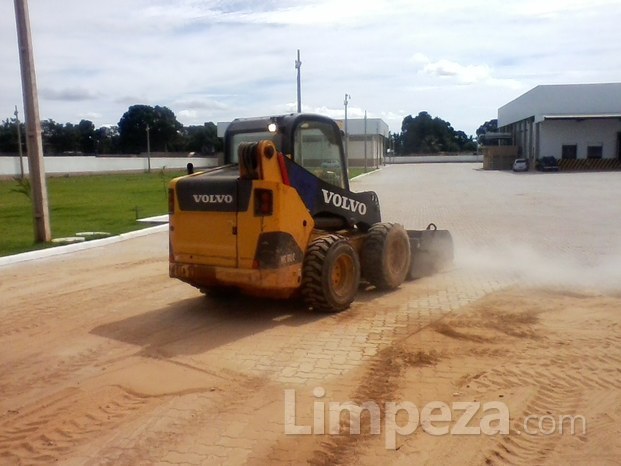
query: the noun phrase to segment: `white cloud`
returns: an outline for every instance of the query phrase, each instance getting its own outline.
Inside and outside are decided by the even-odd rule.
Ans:
[[[42,118],[65,122],[92,113],[95,125],[118,121],[130,104],[166,105],[174,111],[185,125],[295,110],[295,52],[302,50],[302,109],[342,118],[344,93],[353,95],[348,114],[355,118],[367,113],[385,118],[393,131],[399,131],[404,116],[425,111],[451,122],[454,127],[472,134],[481,123],[495,117],[498,108],[535,85],[559,82],[589,82],[618,81],[621,74],[621,58],[616,45],[621,42],[621,11],[613,0],[553,0],[549,2],[507,0],[489,16],[490,4],[482,0],[429,2],[418,0],[292,0],[288,2],[240,0],[106,0],[105,5],[81,0],[64,0],[62,8],[47,0],[29,0]],[[0,119],[11,116],[16,103],[22,103],[13,4],[0,1]]]
[[[430,63],[432,61],[425,54],[418,52],[412,56],[411,61],[416,65],[425,65]]]
[[[87,112],[79,115],[80,119],[95,120],[99,119],[103,116],[101,113],[95,112]]]
[[[181,110],[177,115],[178,118],[184,120],[196,120],[198,116],[198,112],[196,110],[192,110],[184,109],[186,110]]]
[[[556,18],[565,15],[568,13],[588,14],[600,8],[618,8],[619,4],[617,0],[546,0],[545,2],[538,0],[527,0],[507,6],[513,15],[534,18]]]
[[[303,26],[327,27],[365,24],[382,16],[389,16],[392,9],[397,8],[399,4],[384,1],[344,0],[337,1],[329,0],[316,0],[317,1],[261,2],[222,2],[188,1],[167,2],[145,8],[142,14],[146,19],[160,27],[181,27],[193,24],[206,24],[210,23]]]
[[[76,87],[77,88],[54,89],[46,88],[42,88],[39,93],[41,98],[50,100],[67,101],[79,101],[90,100],[99,97],[99,93],[95,91],[88,89]]]
[[[220,102],[207,98],[203,99],[183,100],[174,101],[175,106],[183,107],[189,109],[212,110],[216,109],[219,110],[223,110],[227,109],[227,105],[221,102]]]
[[[428,63],[423,67],[422,72],[433,76],[444,77],[449,77],[456,78],[458,82],[469,84],[485,81],[491,78],[490,68],[486,65],[463,65],[447,60],[443,59],[436,62]]]
[[[491,86],[498,86],[505,87],[516,90],[522,89],[522,84],[518,81],[514,79],[504,79],[493,77],[493,71],[489,65],[484,64],[478,65],[465,65],[445,59],[434,61],[422,53],[417,53],[410,59],[420,74],[427,75],[431,77],[443,79],[448,78],[459,84],[470,85],[479,83]],[[426,86],[427,89],[434,89],[438,87],[438,84],[431,86]],[[424,87],[418,87],[419,90]]]

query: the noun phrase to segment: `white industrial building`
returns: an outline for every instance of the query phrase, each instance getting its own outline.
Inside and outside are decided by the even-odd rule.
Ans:
[[[388,147],[389,129],[388,125],[381,119],[377,118],[348,119],[347,123],[348,145],[347,143],[348,159],[348,165],[351,167],[377,167],[383,164]],[[344,120],[335,120],[340,128],[344,131]]]
[[[348,118],[347,123],[347,132],[349,136],[347,141],[348,163],[349,167],[377,167],[383,164],[388,147],[389,129],[388,125],[383,120],[378,118],[356,119]],[[217,122],[217,133],[218,137],[224,137],[225,132],[230,122]],[[335,120],[341,131],[345,130],[344,120]]]
[[[621,160],[621,82],[601,84],[552,85],[538,86],[500,108],[498,112],[498,127],[500,132],[510,134],[520,157],[528,158],[532,162],[544,156],[553,156],[558,159],[561,167],[593,167],[597,168],[618,167]]]

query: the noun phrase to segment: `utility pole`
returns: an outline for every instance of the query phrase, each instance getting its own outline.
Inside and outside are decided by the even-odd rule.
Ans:
[[[300,51],[298,48],[297,53],[297,59],[295,62],[295,67],[297,71],[297,113],[301,113],[301,67],[302,63],[300,57]]]
[[[364,120],[364,170],[366,174],[368,168],[367,159],[367,112],[365,109]]]
[[[344,142],[345,158],[347,162],[348,164],[349,162],[348,151],[348,137],[349,139],[348,132],[348,103],[351,98],[350,94],[345,93],[344,105],[345,111],[344,128],[345,138]]]
[[[18,110],[16,104],[14,113],[16,122],[17,130],[18,150],[20,166],[20,179],[24,180],[24,172],[23,157],[22,146],[21,135],[20,122],[18,116]]]
[[[150,127],[148,123],[147,123],[146,127],[147,145],[147,156],[148,168],[147,172],[150,173],[151,171],[151,165],[150,146]]]
[[[22,81],[22,86],[26,127],[26,138],[32,194],[36,242],[49,242],[51,238],[48,201],[43,152],[36,80],[27,0],[14,0]]]

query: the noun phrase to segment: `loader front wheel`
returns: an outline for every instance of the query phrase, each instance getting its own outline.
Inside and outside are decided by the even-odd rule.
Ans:
[[[307,306],[318,312],[338,312],[347,308],[354,301],[360,282],[360,264],[357,253],[349,242],[344,237],[334,234],[318,237],[310,243],[304,261],[302,275],[301,293]]]
[[[400,286],[404,281],[409,269],[410,253],[410,242],[406,231],[401,225],[392,223],[379,223],[372,226],[369,230],[361,251],[361,261],[364,278],[380,290],[393,290]]]

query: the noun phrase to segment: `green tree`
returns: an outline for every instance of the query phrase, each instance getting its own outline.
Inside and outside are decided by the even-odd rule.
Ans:
[[[64,124],[58,123],[53,120],[49,119],[41,122],[44,151],[46,155],[63,154],[93,154],[97,144],[95,126],[90,120],[82,120],[76,125],[68,122]]]
[[[58,123],[51,119],[48,119],[41,122],[44,153],[47,155],[59,154],[65,152],[70,152],[79,151],[79,145],[75,126],[71,123],[66,123],[64,124]]]
[[[455,131],[455,139],[460,151],[477,151],[477,144],[475,140],[474,140],[472,136],[468,136],[465,132],[461,131]]]
[[[75,130],[79,146],[81,152],[85,154],[92,154],[96,152],[96,147],[97,143],[95,127],[92,121],[82,119],[79,123],[75,128]]]
[[[493,133],[498,131],[498,119],[493,119],[488,121],[487,121],[479,127],[476,131],[477,139],[479,143],[483,143],[484,138],[487,133]]]
[[[0,126],[0,152],[7,153],[18,153],[18,149],[17,126],[15,120],[7,118]],[[22,133],[22,144],[24,144],[24,138],[25,136],[23,123],[20,124]]]
[[[178,122],[174,113],[166,107],[142,105],[133,105],[124,114],[120,120],[118,126],[120,139],[119,141],[121,150],[126,153],[138,153],[147,150],[147,124],[149,128],[150,147],[152,151],[166,151],[178,142],[179,136],[178,131],[182,130],[182,125]]]
[[[208,122],[201,126],[192,126],[184,127],[182,132],[184,140],[184,150],[203,154],[212,154],[222,150],[222,140],[217,137],[217,126],[212,122]]]
[[[433,118],[429,113],[424,111],[419,113],[415,118],[410,115],[405,117],[402,124],[401,145],[404,154],[413,153],[428,153],[470,151],[477,147],[474,141],[462,131],[456,131],[449,122],[443,120],[437,117]]]
[[[120,137],[118,129],[118,126],[102,126],[95,131],[96,146],[94,151],[98,154],[116,154],[120,153]]]
[[[405,117],[402,124],[402,131],[403,147],[404,153],[436,153],[444,150],[444,133],[446,129],[442,124],[440,118],[433,119],[428,112],[422,111],[414,118],[410,115]]]
[[[389,136],[389,143],[390,147],[394,150],[394,154],[397,155],[403,155],[402,140],[402,133],[390,133]]]

